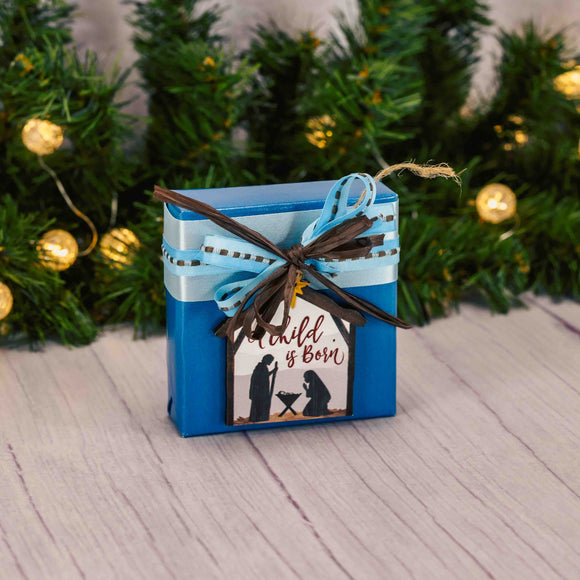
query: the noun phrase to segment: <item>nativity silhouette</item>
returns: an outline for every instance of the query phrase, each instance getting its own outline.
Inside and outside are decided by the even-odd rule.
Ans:
[[[278,365],[273,356],[269,354],[263,357],[253,370],[250,382],[249,396],[251,403],[249,422],[261,422],[270,420],[270,410],[273,396]],[[304,417],[319,417],[333,414],[328,407],[331,397],[330,391],[315,371],[307,370],[304,374],[303,390],[308,401],[301,412]],[[282,412],[277,415],[282,418],[289,410],[295,417],[297,413],[292,406],[301,397],[302,393],[293,393],[279,390],[275,395],[285,406]],[[270,369],[273,362],[274,366]]]
[[[252,422],[269,421],[271,403],[278,366],[277,362],[271,371],[268,366],[274,362],[274,357],[268,354],[263,357],[261,361],[255,367],[251,377],[250,385],[249,398],[252,400],[249,421]]]
[[[306,392],[306,397],[310,399],[303,411],[303,415],[313,417],[322,416],[330,414],[328,407],[331,395],[328,389],[316,372],[312,370],[309,370],[304,373],[304,380],[303,387]]]

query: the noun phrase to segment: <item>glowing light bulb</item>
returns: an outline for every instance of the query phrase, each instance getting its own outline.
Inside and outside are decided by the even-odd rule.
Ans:
[[[512,217],[516,214],[517,206],[517,199],[513,191],[506,185],[498,183],[488,185],[481,189],[476,198],[475,202],[476,208],[480,218],[484,221],[496,224]]]
[[[78,244],[72,235],[67,231],[60,229],[55,229],[45,233],[39,241],[37,245],[37,249],[41,262],[46,267],[58,271],[62,271],[67,269],[74,264],[78,255]]]
[[[0,282],[0,320],[1,320],[7,317],[11,311],[13,306],[13,296],[11,291],[9,287],[4,283]]]
[[[31,152],[41,156],[52,154],[62,145],[64,137],[62,128],[55,124],[47,120],[35,119],[30,119],[24,126],[21,134],[23,143]]]
[[[114,228],[102,237],[99,247],[101,253],[106,260],[112,267],[119,268],[132,264],[134,259],[137,248],[141,245],[135,234],[127,228]]]

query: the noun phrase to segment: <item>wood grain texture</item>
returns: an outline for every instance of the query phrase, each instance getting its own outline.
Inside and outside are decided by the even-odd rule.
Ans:
[[[461,314],[399,335],[399,415],[393,418],[181,440],[166,414],[165,346],[162,337],[133,342],[129,328],[105,333],[94,345],[74,350],[51,344],[41,354],[18,350],[0,350],[0,467],[0,578],[9,578],[430,578],[580,578],[580,305],[568,302],[556,305],[542,298],[526,297],[529,308],[516,310],[506,316],[494,316],[475,306],[463,306]]]

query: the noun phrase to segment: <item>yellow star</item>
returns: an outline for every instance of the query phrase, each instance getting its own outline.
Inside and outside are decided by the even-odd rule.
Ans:
[[[297,295],[303,295],[303,288],[304,288],[310,285],[310,283],[302,280],[303,274],[301,271],[298,271],[296,277],[293,295],[291,303],[291,308],[295,307]]]

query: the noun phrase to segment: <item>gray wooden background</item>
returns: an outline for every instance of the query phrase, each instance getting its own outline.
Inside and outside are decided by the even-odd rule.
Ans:
[[[254,0],[218,0],[220,4],[226,9],[222,25],[224,33],[229,36],[233,46],[246,46],[252,30],[258,22],[265,22],[271,17],[284,29],[295,32],[308,28],[315,30],[318,35],[323,36],[335,25],[333,15],[338,10],[344,11],[352,18],[356,16],[355,0]],[[482,44],[482,59],[475,81],[477,92],[488,93],[493,87],[493,64],[497,57],[497,45],[493,35],[498,26],[508,29],[516,28],[525,20],[532,19],[542,26],[554,30],[569,26],[570,47],[580,50],[580,0],[490,0],[491,11],[490,16],[498,25],[484,37]],[[98,52],[106,62],[112,63],[118,56],[123,67],[134,63],[135,55],[130,42],[131,30],[125,19],[131,9],[120,0],[77,0],[80,7],[80,17],[75,26],[76,40],[80,45]],[[142,115],[146,109],[145,101],[137,87],[133,85],[128,92],[141,97],[132,105],[132,111]],[[135,74],[131,80],[137,81]]]

